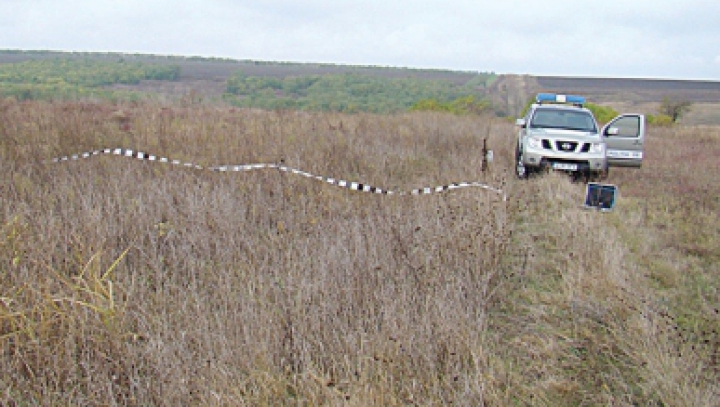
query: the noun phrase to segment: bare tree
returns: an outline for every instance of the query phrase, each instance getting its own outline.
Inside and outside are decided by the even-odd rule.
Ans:
[[[674,123],[678,122],[681,117],[690,110],[691,102],[684,100],[680,100],[669,97],[664,97],[660,105],[659,109],[659,113],[671,117],[673,122]]]

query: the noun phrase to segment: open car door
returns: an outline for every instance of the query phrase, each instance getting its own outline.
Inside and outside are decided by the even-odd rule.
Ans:
[[[644,153],[645,130],[646,128],[645,116],[641,114],[624,114],[615,118],[603,127],[601,133],[606,144],[607,150],[606,154],[609,166],[630,167],[641,167]]]

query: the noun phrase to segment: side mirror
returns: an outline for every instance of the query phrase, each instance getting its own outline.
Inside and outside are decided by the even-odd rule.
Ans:
[[[516,125],[522,128],[525,128],[526,126],[526,120],[523,118],[516,120]]]
[[[619,128],[615,127],[611,127],[606,131],[605,135],[608,136],[617,136],[619,133]]]

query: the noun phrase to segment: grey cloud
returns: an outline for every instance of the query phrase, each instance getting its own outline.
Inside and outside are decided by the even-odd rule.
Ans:
[[[347,0],[267,0],[260,2],[230,0],[152,1],[131,0],[122,2],[75,0],[64,2],[42,0],[29,2],[0,1],[0,47],[145,52],[290,61],[365,64],[544,74],[652,77],[720,78],[718,67],[720,28],[713,18],[720,14],[720,3],[698,0],[686,2],[639,0],[631,3],[617,0],[591,3],[565,0],[549,2],[457,0],[451,3],[438,0],[413,1]]]

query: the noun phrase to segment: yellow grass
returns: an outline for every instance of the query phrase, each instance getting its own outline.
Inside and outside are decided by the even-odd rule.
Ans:
[[[609,181],[619,184],[621,195],[614,213],[602,214],[580,208],[585,187],[558,173],[520,183],[512,177],[513,127],[499,119],[422,114],[380,116],[234,110],[206,106],[112,105],[85,103],[2,102],[0,113],[0,404],[136,405],[714,405],[718,397],[718,230],[719,184],[713,178],[720,134],[717,128],[652,129],[645,168],[613,171]],[[314,173],[401,191],[459,181],[482,181],[505,189],[509,201],[483,189],[466,189],[428,196],[382,196],[352,191],[274,170],[241,173],[214,173],[112,156],[55,164],[43,160],[104,147],[124,147],[204,165],[279,162]],[[487,137],[496,159],[487,172],[480,172],[482,139]],[[121,127],[115,118],[120,109],[126,119]]]

